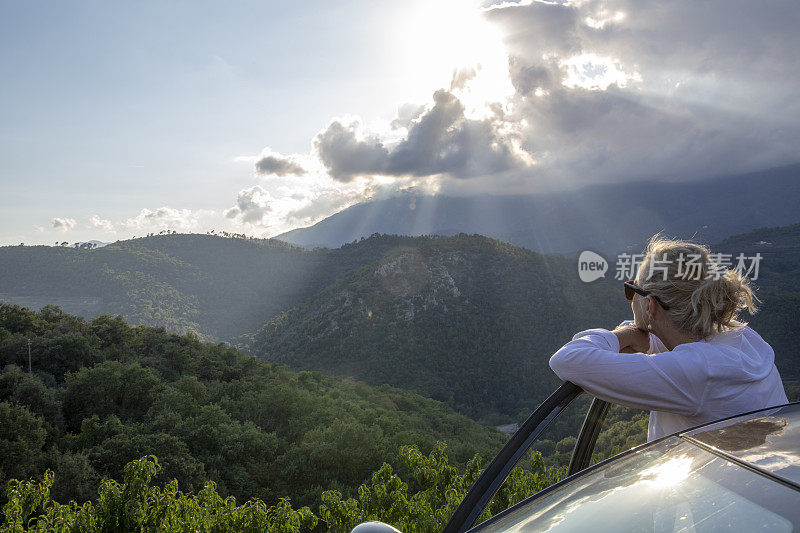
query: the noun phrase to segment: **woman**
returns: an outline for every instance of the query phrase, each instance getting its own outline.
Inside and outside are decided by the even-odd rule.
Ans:
[[[711,260],[708,247],[688,242],[664,238],[657,234],[650,240],[635,279],[625,283],[626,295],[631,302],[634,319],[625,321],[612,331],[598,328],[579,332],[550,358],[550,366],[561,379],[572,382],[598,398],[631,407],[651,410],[648,432],[648,441],[704,423],[745,412],[787,403],[782,382],[774,362],[774,351],[753,329],[738,320],[738,312],[746,308],[752,315],[756,310],[755,297],[747,279],[735,270],[721,268]]]

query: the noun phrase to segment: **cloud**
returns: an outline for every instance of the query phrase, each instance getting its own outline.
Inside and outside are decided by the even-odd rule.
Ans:
[[[525,160],[514,147],[514,134],[502,131],[506,126],[501,117],[495,116],[484,119],[470,119],[465,117],[464,106],[450,91],[439,90],[434,93],[434,106],[420,117],[411,127],[407,137],[392,150],[387,166],[388,175],[428,176],[436,174],[447,174],[460,178],[466,178],[502,172],[513,169],[520,169],[526,166]]]
[[[109,220],[100,218],[99,215],[93,215],[90,219],[90,225],[94,228],[98,229],[102,231],[111,233],[115,231],[113,223]]]
[[[347,191],[331,190],[324,194],[314,193],[301,199],[297,206],[286,212],[285,218],[288,222],[298,224],[312,224],[345,208],[370,198],[374,191],[370,188],[366,190],[355,190]]]
[[[467,68],[456,69],[454,70],[451,82],[450,89],[452,91],[458,89],[464,89],[469,81],[475,78],[477,74],[477,68],[465,67]]]
[[[546,182],[579,185],[595,182],[661,178],[684,179],[746,171],[797,162],[796,147],[800,139],[800,105],[795,95],[800,79],[800,61],[795,51],[800,45],[800,36],[791,22],[800,16],[800,4],[787,0],[766,4],[732,0],[658,2],[625,0],[589,1],[562,3],[533,1],[490,7],[485,15],[502,30],[509,53],[509,73],[516,93],[511,99],[506,120],[523,125],[522,145],[537,162],[534,170],[517,174],[517,183],[527,180],[531,190]]]
[[[60,230],[65,232],[72,229],[76,226],[76,221],[71,218],[60,218],[56,217],[51,220],[52,227]]]
[[[275,177],[262,183],[240,190],[236,197],[235,205],[223,212],[226,222],[240,226],[230,228],[235,231],[261,229],[264,236],[276,235],[297,227],[311,225],[352,205],[374,199],[390,197],[396,194],[398,190],[413,187],[431,193],[437,190],[434,178],[354,178],[346,183],[332,179],[323,168],[315,168],[303,177]]]
[[[259,185],[239,191],[235,206],[229,209],[224,212],[225,217],[229,219],[235,219],[243,223],[251,225],[266,226],[270,225],[265,220],[266,216],[272,211],[270,204],[273,200],[272,195]]]
[[[396,118],[391,121],[390,126],[394,130],[404,128],[408,128],[412,123],[415,120],[425,111],[425,105],[421,104],[405,103],[398,108]]]
[[[515,145],[517,140],[512,125],[504,122],[499,114],[482,119],[467,118],[465,114],[465,107],[452,92],[441,89],[433,93],[434,105],[422,113],[409,124],[407,136],[391,147],[376,137],[361,134],[361,125],[356,119],[345,123],[335,120],[314,139],[314,146],[321,161],[331,176],[338,181],[347,182],[356,177],[376,175],[399,177],[419,177],[444,174],[459,178],[467,178],[525,168],[528,161]]]
[[[342,182],[348,182],[355,177],[382,173],[388,156],[388,150],[377,137],[364,137],[360,135],[360,123],[356,120],[352,120],[345,124],[335,119],[327,128],[316,136],[313,143],[320,160],[328,171],[332,178]]]
[[[164,206],[154,210],[143,208],[136,217],[129,218],[123,223],[127,228],[134,229],[167,229],[188,231],[196,228],[198,224],[198,219],[199,213],[188,209],[177,209]]]
[[[625,88],[630,80],[641,81],[640,75],[635,72],[629,74],[623,71],[619,61],[608,57],[602,57],[592,53],[584,53],[561,61],[558,65],[568,72],[561,84],[568,88],[582,88],[590,90],[607,90],[609,86],[613,84],[620,88]]]
[[[266,150],[258,160],[259,172],[272,176],[262,185],[240,191],[235,206],[224,212],[230,221],[273,228],[288,224],[309,224],[357,202],[411,187],[451,194],[526,193],[571,188],[592,183],[661,178],[677,180],[749,171],[798,161],[796,147],[800,141],[800,103],[795,94],[800,82],[800,35],[792,24],[800,14],[800,5],[792,0],[776,0],[767,4],[740,0],[676,1],[591,0],[567,1],[523,0],[517,3],[506,2],[484,9],[484,16],[500,32],[505,50],[500,61],[476,63],[453,70],[449,88],[430,88],[434,99],[426,104],[406,103],[398,107],[395,118],[386,124],[354,117],[333,118],[313,139],[311,153],[285,156]]]
[[[257,174],[264,175],[274,175],[279,176],[296,175],[300,176],[306,174],[306,169],[292,158],[283,156],[277,153],[272,152],[267,149],[262,154],[255,164]]]
[[[553,74],[550,69],[545,66],[531,65],[527,65],[519,58],[513,56],[509,58],[509,72],[512,84],[517,94],[525,96],[531,94],[537,89],[542,89],[548,87],[552,84],[552,78]]]

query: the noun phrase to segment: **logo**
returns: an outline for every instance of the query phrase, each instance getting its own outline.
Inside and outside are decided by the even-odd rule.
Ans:
[[[729,253],[710,253],[707,259],[700,254],[688,254],[680,253],[676,258],[670,259],[665,252],[661,258],[654,255],[649,258],[644,274],[648,280],[657,279],[713,279],[717,280],[726,275],[729,270],[754,281],[758,279],[760,263],[763,257],[759,252],[752,256],[748,256],[743,253],[736,255]],[[591,282],[603,277],[609,268],[608,262],[598,254],[589,250],[581,252],[578,261],[579,278],[584,282]],[[637,254],[619,253],[616,260],[614,279],[623,281],[636,278],[645,261],[645,254]]]
[[[591,251],[583,251],[580,255],[578,261],[578,273],[582,282],[592,282],[604,276],[608,269],[608,263],[603,257],[596,253]]]

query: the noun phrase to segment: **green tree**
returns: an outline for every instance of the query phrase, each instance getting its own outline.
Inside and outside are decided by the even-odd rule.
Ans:
[[[32,476],[41,471],[46,458],[44,449],[47,436],[47,432],[43,419],[34,415],[26,406],[3,401],[0,404],[0,479],[7,480],[13,477],[18,478],[24,478]]]

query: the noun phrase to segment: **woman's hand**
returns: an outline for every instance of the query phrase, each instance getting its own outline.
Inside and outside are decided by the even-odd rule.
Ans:
[[[633,324],[626,324],[619,326],[612,331],[618,338],[620,345],[620,353],[636,353],[640,352],[645,353],[650,350],[650,332],[639,329]]]

